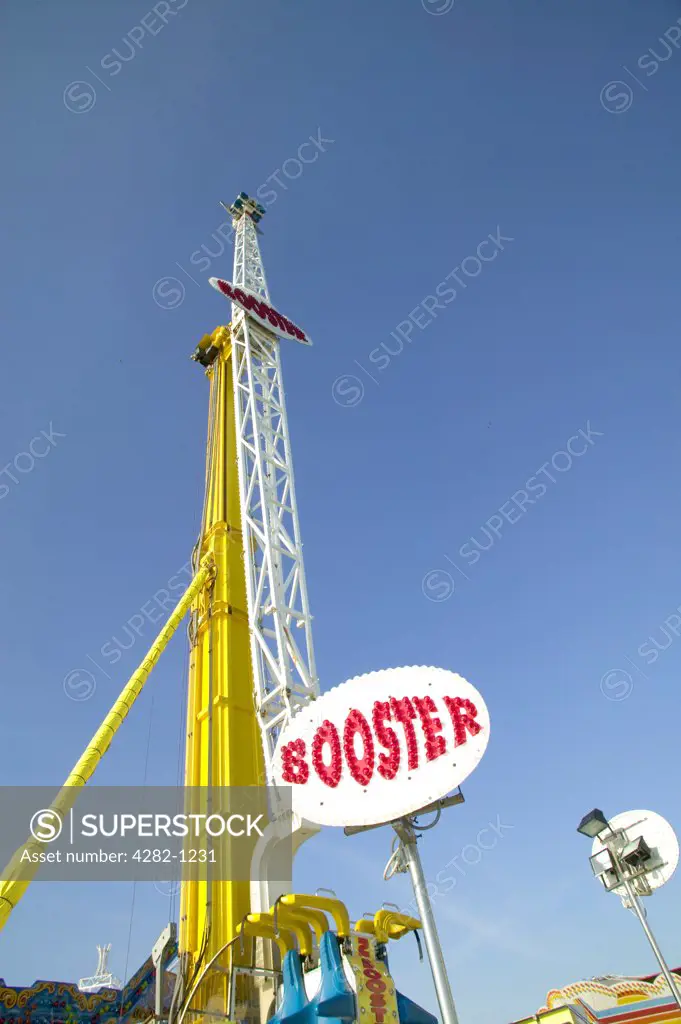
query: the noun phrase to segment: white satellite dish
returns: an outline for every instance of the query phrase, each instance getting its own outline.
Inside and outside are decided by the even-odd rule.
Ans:
[[[652,852],[651,865],[645,876],[651,890],[658,889],[672,877],[679,860],[679,844],[672,826],[661,816],[654,812],[643,810],[637,810],[622,813],[610,819],[609,824],[613,831],[623,830],[630,844],[642,837]],[[592,848],[592,859],[607,850],[600,837],[595,837]],[[621,897],[626,898],[626,891],[622,885],[609,890],[616,893]],[[606,885],[606,877],[601,875],[601,881]],[[607,837],[608,831],[601,834]]]

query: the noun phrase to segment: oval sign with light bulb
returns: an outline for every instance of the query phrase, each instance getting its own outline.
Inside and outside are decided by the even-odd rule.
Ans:
[[[293,811],[314,824],[341,826],[374,825],[404,817],[453,791],[475,769],[487,747],[491,725],[487,708],[479,692],[460,675],[437,667],[404,667],[374,672],[355,678],[327,692],[293,717],[280,736],[274,757],[274,784],[291,787]]]

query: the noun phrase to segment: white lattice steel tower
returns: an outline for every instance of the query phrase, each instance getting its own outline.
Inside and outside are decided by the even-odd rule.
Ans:
[[[232,352],[237,428],[237,452],[253,674],[256,706],[262,725],[267,779],[271,778],[272,759],[278,736],[292,714],[319,694],[314,656],[311,622],[296,501],[278,337],[274,331],[264,328],[233,302],[232,307]],[[229,208],[235,230],[233,284],[269,302],[269,294],[258,242],[257,224],[265,210],[243,192]]]

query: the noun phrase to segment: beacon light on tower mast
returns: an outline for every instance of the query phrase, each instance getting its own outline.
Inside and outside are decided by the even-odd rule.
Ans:
[[[250,197],[245,192],[241,192],[232,205],[221,204],[226,211],[236,218],[245,213],[249,215],[256,224],[257,224],[265,213],[265,208]]]

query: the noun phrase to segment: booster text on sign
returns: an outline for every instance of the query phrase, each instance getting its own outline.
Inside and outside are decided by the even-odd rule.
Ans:
[[[301,738],[293,739],[282,747],[282,780],[289,784],[306,785],[312,770],[327,787],[336,788],[346,769],[357,784],[366,787],[377,772],[386,781],[397,780],[401,773],[419,769],[419,747],[416,730],[420,730],[424,741],[425,761],[430,762],[465,744],[469,736],[477,736],[483,728],[477,720],[478,710],[475,704],[467,698],[442,696],[440,708],[434,698],[427,695],[374,701],[371,713],[371,723],[358,709],[350,709],[340,730],[329,718],[317,728],[308,751],[306,742]]]

